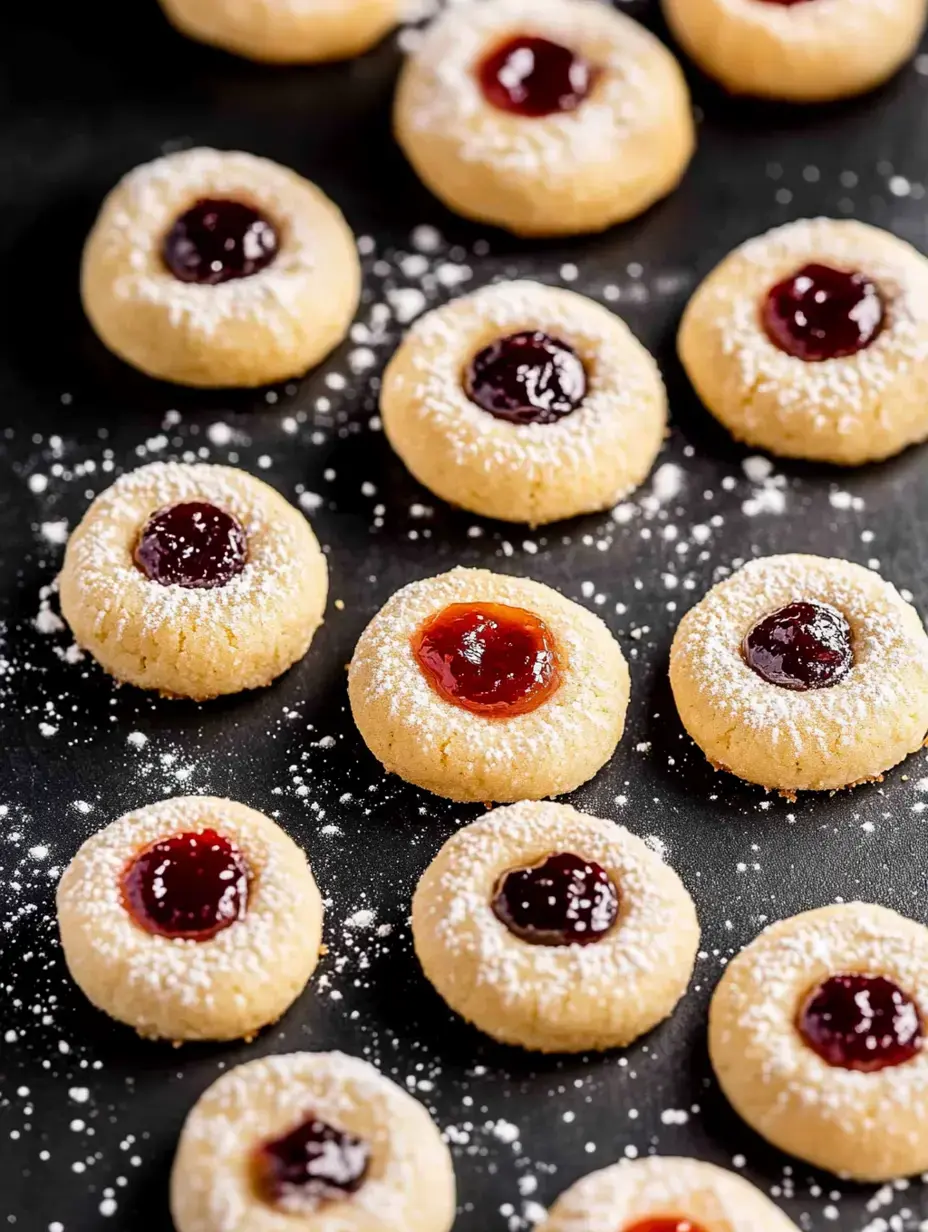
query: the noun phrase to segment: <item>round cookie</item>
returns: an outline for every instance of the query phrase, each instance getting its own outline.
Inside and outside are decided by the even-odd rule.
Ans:
[[[354,720],[367,746],[386,770],[439,795],[458,801],[508,802],[566,793],[590,779],[612,755],[623,731],[630,690],[628,668],[618,644],[598,617],[539,582],[457,567],[452,572],[409,584],[393,595],[360,636],[349,670],[349,696]]]
[[[455,1212],[455,1181],[450,1155],[428,1113],[416,1100],[364,1061],[338,1053],[299,1053],[268,1057],[240,1065],[214,1082],[199,1099],[185,1121],[171,1175],[171,1212],[177,1232],[450,1232]]]
[[[480,515],[537,525],[610,507],[646,478],[664,438],[667,413],[665,389],[655,362],[620,319],[601,306],[573,292],[526,281],[494,284],[429,313],[412,328],[385,372],[381,397],[382,422],[391,444],[417,479],[441,498]]]
[[[709,1052],[721,1087],[737,1112],[752,1128],[781,1149],[819,1167],[861,1181],[885,1181],[928,1169],[928,1058],[923,1033],[928,1004],[928,928],[885,908],[863,903],[846,903],[805,912],[769,927],[728,965],[712,1000],[709,1024]]]
[[[595,0],[496,0],[492,4],[453,6],[438,17],[403,70],[393,111],[396,137],[420,178],[448,206],[463,216],[528,236],[553,236],[599,231],[642,212],[678,185],[695,147],[695,135],[686,83],[673,55],[643,26]]]
[[[650,1227],[651,1232],[669,1232],[674,1220],[690,1232],[797,1232],[796,1226],[763,1194],[743,1178],[711,1164],[697,1160],[668,1157],[652,1157],[630,1161],[626,1160],[583,1177],[560,1196],[539,1228],[539,1232],[630,1232]]]
[[[323,617],[327,593],[327,565],[306,518],[263,481],[236,469],[208,464],[153,463],[123,476],[96,498],[68,541],[60,582],[61,611],[76,639],[115,679],[164,694],[201,700],[267,685],[305,654]]]
[[[492,811],[486,818],[462,828],[443,847],[422,878],[413,898],[412,924],[415,949],[427,977],[452,1010],[502,1042],[545,1052],[579,1052],[625,1046],[669,1016],[684,993],[693,970],[700,932],[694,904],[678,876],[646,844],[625,829],[553,802],[524,802]]]
[[[351,58],[373,47],[396,25],[401,14],[398,0],[236,0],[161,0],[166,15],[179,30],[190,37],[253,60],[276,63],[307,63]]]
[[[680,359],[705,406],[737,439],[779,455],[852,465],[885,458],[928,436],[928,260],[908,244],[880,230],[855,221],[819,218],[790,223],[749,241],[725,258],[697,289],[686,309],[677,339]],[[806,8],[829,1],[809,0]]]
[[[189,386],[251,387],[301,376],[345,338],[360,295],[360,267],[353,236],[337,207],[317,188],[287,168],[249,154],[201,148],[172,154],[141,166],[125,176],[106,199],[84,249],[80,287],[85,311],[101,340],[116,355],[151,376]]]
[[[868,569],[846,561],[802,555],[782,555],[754,560],[712,589],[681,621],[671,648],[670,679],[677,707],[687,732],[715,766],[756,784],[791,795],[800,790],[834,790],[877,778],[923,745],[928,727],[928,639],[919,616],[893,586]]]
[[[733,93],[801,102],[815,102],[847,97],[870,90],[892,75],[915,52],[925,20],[926,0],[773,0],[663,0],[663,11],[672,33],[687,53],[706,72]]]
[[[146,1037],[179,1041],[245,1039],[280,1018],[302,991],[317,964],[322,936],[323,906],[305,855],[271,819],[241,804],[213,797],[184,797],[165,800],[127,814],[86,840],[65,871],[57,889],[57,911],[63,951],[71,976],[94,1005]]]

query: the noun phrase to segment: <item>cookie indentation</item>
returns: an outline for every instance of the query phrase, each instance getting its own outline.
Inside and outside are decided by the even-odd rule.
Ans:
[[[271,264],[279,250],[279,236],[273,223],[260,211],[240,201],[216,198],[202,198],[175,220],[163,241],[162,254],[166,266],[180,282],[214,285],[251,276]]]
[[[761,313],[763,325],[768,337],[782,351],[808,363],[849,357],[868,347],[880,333],[885,320],[885,305],[878,286],[862,273],[837,269],[821,263],[808,263],[770,289],[763,303]]]
[[[618,915],[619,899],[617,888],[605,869],[597,863],[568,852],[551,855],[535,865],[510,870],[501,877],[495,889],[492,904],[494,913],[510,932],[529,944],[550,946],[585,945],[598,941],[612,928]]]
[[[917,1055],[923,1044],[922,1020],[917,1004],[895,982],[883,976],[854,973],[833,975],[812,990],[801,1007],[797,1021],[797,1028],[805,1043],[829,1065],[837,1068],[873,1072],[903,1064]]]
[[[477,74],[485,99],[497,109],[530,118],[538,118],[559,113],[575,111],[589,95],[595,81],[596,69],[588,60],[560,43],[538,36],[516,35],[491,51],[478,66]]]
[[[540,330],[519,332],[499,339],[483,349],[473,358],[465,373],[465,391],[472,402],[497,418],[520,424],[552,424],[575,411],[583,402],[587,389],[587,376],[582,362],[572,347]]]
[[[853,662],[850,626],[842,613],[829,605],[809,601],[791,603],[772,612],[756,623],[744,638],[742,652],[747,665],[765,681],[780,687],[801,691],[831,687],[847,677]]]
[[[371,1148],[364,1139],[337,1128],[314,1116],[310,1116],[289,1132],[260,1146],[256,1151],[254,1160],[258,1192],[265,1201],[291,1211],[314,1212],[327,1202],[342,1200],[359,1190],[367,1177],[371,1161]]]
[[[142,530],[134,552],[135,563],[149,579],[163,585],[177,585],[189,589],[209,589],[224,586],[243,570],[247,561],[247,535],[237,519],[216,506],[204,501],[188,501],[169,506],[153,514]]]

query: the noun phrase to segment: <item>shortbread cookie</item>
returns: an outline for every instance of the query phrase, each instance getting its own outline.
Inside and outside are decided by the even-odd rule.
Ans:
[[[299,1053],[259,1059],[237,1067],[214,1082],[199,1099],[185,1121],[171,1177],[171,1212],[177,1232],[449,1232],[455,1215],[455,1181],[450,1155],[427,1112],[417,1101],[366,1062],[338,1053]]]
[[[314,185],[275,163],[244,153],[195,148],[161,158],[129,173],[108,196],[85,246],[82,268],[82,297],[87,315],[104,344],[119,357],[152,376],[190,386],[255,386],[299,376],[326,356],[345,337],[360,296],[360,266],[353,237],[337,207]]]
[[[630,687],[628,668],[618,645],[601,619],[541,583],[458,567],[446,574],[413,583],[396,592],[370,623],[358,643],[349,669],[349,695],[354,719],[365,742],[386,770],[437,794],[458,801],[507,802],[567,793],[591,778],[611,756],[623,731]]]
[[[383,423],[390,442],[417,479],[442,499],[481,515],[536,525],[609,507],[641,483],[651,468],[666,430],[666,393],[655,361],[616,315],[576,293],[526,281],[494,284],[428,314],[411,330],[385,373],[381,401]]]
[[[926,0],[663,0],[664,15],[676,39],[699,66],[734,93],[802,102],[823,101],[855,95],[871,89],[893,74],[916,49],[925,20]]]
[[[71,975],[92,1003],[146,1037],[174,1040],[223,1040],[248,1037],[279,1018],[299,995],[316,966],[320,952],[323,912],[321,899],[304,854],[271,819],[237,802],[209,797],[184,797],[162,801],[123,816],[85,842],[65,871],[56,894],[62,948]]]
[[[97,498],[69,539],[60,580],[61,609],[78,643],[118,680],[166,694],[199,700],[267,685],[305,654],[325,612],[328,566],[306,518],[265,483],[239,470],[208,464],[153,463],[125,475]]]
[[[401,14],[401,0],[161,0],[164,10],[171,21],[183,34],[253,60],[280,63],[305,63],[345,59],[361,54],[378,42],[396,25]]]
[[[856,221],[821,219],[793,222],[750,241],[731,253],[698,287],[683,316],[678,342],[681,361],[704,404],[738,439],[777,454],[852,465],[885,458],[928,436],[928,261],[911,246],[889,234]],[[807,7],[830,5],[830,0],[808,0]],[[764,0],[748,1],[765,8]]]
[[[453,1010],[499,1041],[545,1052],[577,1052],[625,1046],[669,1016],[684,993],[693,969],[700,933],[693,902],[677,875],[644,843],[625,829],[553,802],[523,802],[496,810],[452,836],[421,878],[413,900],[412,925],[416,951],[428,979]]]
[[[676,187],[693,153],[695,138],[688,93],[681,70],[670,52],[642,26],[597,0],[495,0],[491,3],[448,8],[434,23],[402,73],[394,111],[396,136],[422,181],[442,200],[460,215],[526,235],[559,235],[598,231],[638,214]]]
[[[769,927],[727,967],[711,1004],[709,1034],[711,1059],[723,1091],[743,1120],[777,1147],[821,1168],[863,1181],[882,1181],[928,1170],[928,1054],[924,1046],[925,1015],[928,1010],[928,928],[883,907],[852,902],[808,911]]]
[[[740,1176],[698,1160],[668,1157],[652,1157],[630,1161],[626,1160],[589,1175],[572,1185],[554,1204],[538,1232],[741,1232],[797,1232],[796,1226],[761,1192]]]
[[[784,555],[755,560],[715,587],[682,620],[671,648],[670,679],[680,716],[689,734],[717,768],[726,769],[748,781],[789,794],[802,790],[834,790],[878,777],[923,745],[928,729],[928,640],[919,615],[890,584],[870,570],[845,561],[801,555]]]

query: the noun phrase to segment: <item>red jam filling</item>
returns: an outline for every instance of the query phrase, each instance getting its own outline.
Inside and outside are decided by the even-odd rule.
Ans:
[[[149,579],[163,585],[175,584],[188,589],[214,588],[224,586],[244,569],[247,559],[247,537],[240,523],[233,516],[208,502],[182,502],[154,513],[142,530],[134,552],[135,563]]]
[[[582,403],[587,391],[587,376],[582,362],[570,346],[540,331],[525,331],[498,339],[476,355],[468,366],[464,378],[465,392],[471,401],[495,417],[519,424],[552,424],[572,413]]]
[[[265,1143],[257,1149],[254,1159],[258,1190],[266,1201],[294,1211],[313,1211],[326,1202],[342,1200],[359,1190],[368,1175],[372,1152],[366,1141],[310,1116],[286,1135]]]
[[[139,926],[149,933],[176,939],[206,941],[244,917],[247,909],[249,870],[243,855],[233,843],[212,829],[188,832],[159,841],[137,855],[127,865],[122,878],[122,893],[126,908]]]
[[[477,76],[486,101],[497,109],[529,118],[536,118],[576,110],[591,92],[597,72],[588,60],[562,45],[538,36],[517,35],[491,51],[477,67]]]
[[[803,361],[814,362],[851,356],[869,346],[879,334],[885,321],[885,306],[878,287],[862,273],[839,270],[812,262],[771,288],[764,299],[761,310],[762,323],[769,338],[780,350]]]
[[[748,666],[766,682],[785,688],[801,691],[830,687],[840,682],[850,670],[853,660],[850,626],[844,616],[833,607],[815,602],[796,602],[774,611],[758,622],[743,639],[742,654]]]
[[[669,1217],[659,1216],[646,1218],[624,1228],[621,1232],[704,1232],[702,1226],[687,1218]]]
[[[201,199],[176,219],[162,242],[162,256],[165,264],[174,277],[183,282],[214,285],[251,276],[268,266],[276,257],[279,247],[279,237],[273,224],[257,210],[241,202],[227,199]]]
[[[923,1025],[917,1004],[892,981],[884,977],[861,974],[840,974],[831,977],[812,990],[800,1009],[797,1025],[803,1039],[829,1066],[866,1072],[874,1072],[903,1064],[917,1055],[923,1044]]]
[[[495,915],[514,935],[531,944],[550,946],[585,945],[598,941],[612,928],[618,915],[619,897],[614,882],[600,865],[571,853],[555,853],[536,865],[510,870],[501,877],[495,889],[491,905]]]
[[[433,689],[447,701],[482,716],[508,718],[535,710],[554,693],[561,681],[554,637],[537,615],[520,608],[494,603],[471,604],[459,603],[450,605],[428,619],[412,637],[412,649],[422,672]]]

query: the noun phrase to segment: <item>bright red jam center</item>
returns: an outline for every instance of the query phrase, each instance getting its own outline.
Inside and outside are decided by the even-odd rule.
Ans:
[[[830,687],[840,682],[847,674],[853,663],[850,628],[843,614],[830,606],[814,602],[797,602],[776,610],[757,623],[744,638],[742,652],[747,665],[767,683],[798,691]]]
[[[802,1038],[826,1063],[834,1067],[871,1072],[902,1064],[910,1060],[920,1051],[923,1041],[923,1024],[916,1003],[894,983],[884,977],[861,974],[839,974],[826,980],[810,993],[800,1009],[797,1025]]]
[[[565,46],[537,36],[517,35],[494,49],[477,67],[477,76],[486,100],[498,109],[526,117],[536,118],[577,109],[590,93],[596,74],[591,63]]]
[[[311,1212],[326,1202],[343,1199],[359,1190],[368,1175],[371,1159],[370,1146],[364,1141],[311,1116],[286,1135],[263,1144],[255,1153],[255,1167],[259,1192],[268,1201],[294,1211]]]
[[[561,681],[554,638],[540,617],[520,608],[494,603],[472,604],[451,604],[425,622],[412,638],[412,648],[419,665],[430,685],[447,701],[480,715],[503,718],[524,714],[537,708],[554,693]]]
[[[165,264],[174,277],[183,282],[214,285],[251,276],[270,264],[278,253],[279,237],[272,223],[258,211],[244,203],[227,199],[201,199],[176,219],[163,241],[162,254]]]
[[[769,290],[763,302],[761,312],[764,329],[771,341],[781,350],[808,363],[845,357],[855,354],[870,345],[883,327],[885,316],[883,299],[877,286],[861,273],[842,271],[812,262]]]
[[[668,1217],[660,1216],[646,1218],[624,1228],[621,1232],[704,1232],[702,1226],[686,1218]]]
[[[527,331],[500,338],[478,353],[469,364],[464,377],[465,392],[470,400],[495,417],[521,424],[535,423],[551,424],[571,413],[583,402],[587,389],[587,379],[583,364],[572,348],[540,331]]]
[[[244,529],[232,515],[206,502],[183,502],[163,509],[153,514],[142,530],[134,552],[135,563],[149,579],[164,585],[174,584],[193,589],[222,587],[243,570],[247,560],[247,539]]]
[[[510,870],[501,877],[495,889],[491,905],[495,915],[514,935],[531,944],[557,946],[596,943],[613,925],[618,915],[619,899],[616,887],[606,870],[596,863],[570,853],[557,853],[532,866]]]
[[[244,917],[247,909],[249,874],[248,866],[241,852],[232,842],[211,828],[198,833],[188,832],[159,841],[133,858],[123,872],[122,889],[125,906],[138,924],[148,932],[166,937],[205,941]]]

